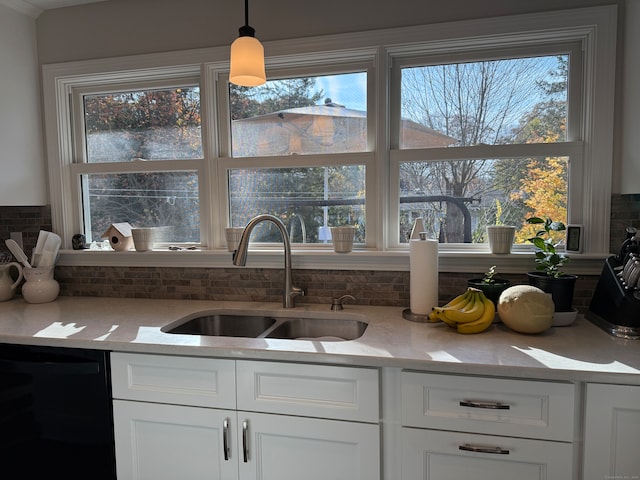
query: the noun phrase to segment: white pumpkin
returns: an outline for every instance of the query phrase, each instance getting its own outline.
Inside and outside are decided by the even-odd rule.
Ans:
[[[550,294],[547,294],[540,289],[536,287],[528,285],[515,285],[504,290],[499,298],[497,309],[500,320],[510,328],[517,332],[529,334],[534,334],[543,332],[552,326],[555,306]]]

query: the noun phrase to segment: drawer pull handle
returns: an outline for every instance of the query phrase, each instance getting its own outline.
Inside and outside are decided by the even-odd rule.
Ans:
[[[228,419],[225,418],[223,422],[223,444],[224,456],[224,460],[227,461],[229,460],[229,444],[228,440],[229,430],[229,423]]]
[[[508,410],[510,409],[510,405],[498,402],[490,402],[471,400],[464,400],[459,402],[459,405],[463,407],[478,408],[487,409]]]
[[[458,446],[459,450],[467,451],[471,452],[492,454],[507,455],[510,453],[508,449],[506,449],[499,447],[476,446],[467,444],[463,444]]]
[[[244,463],[248,463],[248,422],[249,421],[245,420],[242,425],[242,429],[243,449],[243,459]]]

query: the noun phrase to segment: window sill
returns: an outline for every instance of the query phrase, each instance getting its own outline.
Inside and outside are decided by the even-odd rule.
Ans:
[[[158,267],[218,268],[232,268],[231,254],[225,250],[179,251],[156,250],[147,252],[83,251],[65,250],[61,252],[57,265],[65,266]],[[409,271],[409,252],[405,250],[389,251],[355,250],[348,254],[339,254],[326,250],[293,250],[292,259],[294,269]],[[439,272],[484,272],[492,265],[496,265],[500,273],[523,273],[534,270],[533,254],[529,252],[516,252],[506,255],[497,255],[484,251],[456,252],[439,252]],[[602,269],[603,261],[609,254],[570,254],[571,261],[566,267],[567,273],[589,275],[599,275]],[[283,250],[274,249],[250,249],[246,266],[250,268],[283,268]]]

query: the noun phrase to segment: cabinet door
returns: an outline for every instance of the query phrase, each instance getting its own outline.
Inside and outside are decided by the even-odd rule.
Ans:
[[[246,458],[240,458],[240,479],[245,480],[259,479],[264,480],[380,480],[380,457],[379,426],[375,425],[341,421],[243,412],[238,412],[239,429],[239,451],[246,450]]]
[[[238,460],[233,437],[235,430],[235,412],[211,409],[130,401],[114,400],[114,421],[117,473],[118,479],[131,480],[174,480],[178,479],[201,480],[233,480],[238,478]],[[225,445],[229,446],[228,453],[225,457]],[[229,424],[229,428],[224,428],[225,421]]]
[[[405,428],[402,433],[402,480],[556,480],[572,478],[572,445],[567,443],[441,431]]]
[[[640,474],[640,457],[638,450],[640,443],[640,386],[629,386],[594,384],[587,384],[586,400],[584,472],[583,479],[588,480],[639,478]]]

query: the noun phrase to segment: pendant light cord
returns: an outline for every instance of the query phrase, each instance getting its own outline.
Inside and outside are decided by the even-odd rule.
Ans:
[[[255,30],[250,26],[248,21],[249,17],[248,10],[248,0],[245,0],[245,24],[241,27],[239,29],[239,36],[247,36],[254,37],[255,35]]]

